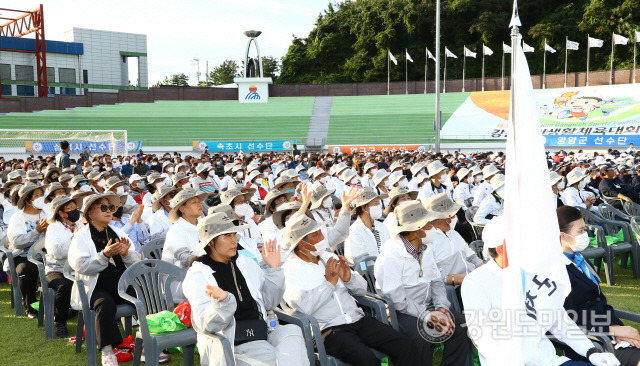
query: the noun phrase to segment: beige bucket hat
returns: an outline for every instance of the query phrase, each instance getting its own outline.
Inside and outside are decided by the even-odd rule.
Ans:
[[[264,216],[267,217],[271,216],[272,213],[269,208],[274,200],[281,196],[286,196],[287,201],[291,198],[292,194],[290,193],[283,193],[278,190],[273,189],[275,190],[272,190],[266,195],[265,200],[265,211]]]
[[[410,200],[416,200],[418,195],[418,191],[410,191],[406,188],[400,187],[394,187],[389,193],[389,200],[388,198],[389,203],[385,209],[383,214],[387,215],[394,209],[393,205],[394,205],[399,197],[407,193],[410,197]]]
[[[571,186],[576,183],[580,182],[583,179],[587,177],[580,168],[576,168],[567,174],[567,186]]]
[[[495,165],[491,164],[487,166],[485,166],[482,170],[483,178],[486,179],[498,173],[499,173],[499,171],[497,167]]]
[[[407,232],[416,231],[422,228],[430,222],[438,220],[441,216],[441,215],[435,212],[429,212],[419,201],[413,200],[399,207],[395,211],[397,221],[397,225],[391,229],[390,236],[394,237],[398,235],[402,232]]]
[[[49,225],[55,222],[55,216],[58,211],[65,205],[74,200],[79,211],[82,207],[83,199],[80,197],[72,198],[65,195],[63,196],[58,196],[53,199],[50,204],[50,208],[53,215],[48,221]]]
[[[328,224],[328,220],[323,222],[318,222],[313,219],[308,217],[306,215],[293,219],[286,228],[283,233],[283,240],[288,243],[289,247],[285,255],[286,258],[297,247],[301,240],[309,234],[321,229]]]
[[[313,189],[311,199],[311,204],[310,209],[319,209],[322,204],[324,199],[329,196],[335,193],[335,189],[329,190],[324,187],[325,186],[319,185]]]
[[[42,189],[43,193],[43,195],[45,191],[48,186],[48,185],[41,186],[30,182],[26,182],[20,189],[18,195],[19,197],[17,202],[17,206],[20,210],[24,209],[25,205],[26,205],[25,200],[27,195],[31,192],[37,189]]]
[[[63,187],[59,182],[54,182],[49,184],[47,188],[44,192],[45,202],[47,203],[51,202],[52,198],[50,197],[56,190],[60,189],[64,189],[67,195],[69,193],[71,189]]]
[[[161,186],[151,197],[152,210],[154,211],[154,212],[158,210],[162,207],[161,200],[165,198],[166,196],[172,192],[177,192],[180,190],[172,186]]]
[[[439,160],[435,160],[428,165],[427,169],[429,178],[430,178],[434,176],[442,171],[446,169],[446,167]]]
[[[447,193],[440,193],[435,195],[434,195],[425,200],[424,205],[428,211],[433,212],[440,214],[443,218],[452,216],[456,214],[463,206],[452,201]]]
[[[233,220],[228,217],[226,213],[220,212],[209,216],[207,216],[198,223],[197,228],[200,241],[198,245],[191,250],[191,252],[196,252],[202,250],[215,238],[221,235],[231,233],[237,233],[249,228],[249,225],[240,225],[236,226]]]
[[[179,208],[183,205],[190,199],[196,197],[202,202],[208,197],[208,193],[200,193],[196,190],[192,188],[187,188],[182,190],[173,198],[171,202],[173,207],[169,214],[169,218],[171,222],[175,223],[179,218]]]
[[[121,203],[120,198],[117,194],[109,193],[102,194],[92,194],[84,197],[82,204],[82,208],[81,210],[83,213],[82,222],[87,222],[88,211],[92,204],[98,200],[104,198],[108,199],[109,203],[117,207]]]
[[[233,188],[235,189],[230,189],[223,192],[220,196],[220,197],[222,204],[227,205],[231,205],[236,196],[244,196],[246,201],[249,202],[253,194],[251,193],[244,193],[239,189],[237,189]]]

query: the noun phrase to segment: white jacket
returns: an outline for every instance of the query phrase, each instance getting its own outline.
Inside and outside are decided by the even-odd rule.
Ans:
[[[448,308],[450,304],[447,299],[445,285],[441,278],[441,274],[437,267],[430,244],[422,254],[422,264],[418,262],[407,250],[402,240],[397,236],[385,243],[382,251],[376,260],[374,270],[376,281],[376,291],[382,296],[390,298],[394,303],[397,311],[416,317],[429,306],[433,305],[436,309],[442,307]],[[421,268],[423,272],[422,277],[418,276]]]
[[[13,214],[18,211],[18,210],[17,206],[13,206],[10,199],[6,199],[2,202],[3,210],[3,214],[2,221],[7,225],[8,225]]]
[[[592,193],[572,187],[567,187],[561,195],[563,202],[567,205],[572,206],[576,206],[584,208],[587,208],[585,203],[587,198],[592,195]]]
[[[504,356],[505,348],[508,344],[493,334],[511,334],[510,330],[505,328],[504,324],[499,328],[498,323],[512,323],[507,319],[503,318],[496,321],[489,321],[491,314],[499,314],[502,307],[503,272],[494,260],[490,260],[487,264],[475,270],[466,277],[461,287],[462,298],[466,312],[476,315],[467,317],[468,333],[478,350],[482,366],[499,366],[504,365]],[[566,356],[557,356],[555,348],[547,336],[543,335],[533,339],[530,335],[524,345],[529,347],[522,353],[527,357],[526,366],[558,366],[569,360]],[[556,323],[550,330],[553,335],[566,344],[579,354],[584,355],[594,345],[584,336],[577,336],[583,333],[573,321],[568,320],[560,324]],[[563,308],[559,308],[563,315],[567,316]],[[525,315],[517,319],[529,319]]]
[[[196,253],[189,252],[199,244],[199,238],[197,230],[197,225],[192,224],[180,217],[168,231],[166,237],[161,259],[170,263],[180,268],[187,268],[190,259],[192,255],[197,255],[196,256],[204,254],[203,250]]]
[[[45,238],[46,260],[46,264],[45,271],[47,274],[51,272],[58,272],[62,273],[67,260],[70,245],[74,234],[59,221],[56,221],[49,225],[47,229]]]
[[[362,256],[370,256],[377,257],[379,253],[378,245],[375,237],[373,233],[363,222],[359,216],[351,226],[349,235],[345,241],[345,249],[344,254],[347,260],[353,265],[355,259]],[[389,233],[385,225],[374,219],[374,228],[378,231],[380,238],[380,245],[384,244],[389,238]]]
[[[486,218],[489,215],[498,216],[502,215],[503,211],[503,205],[497,201],[495,197],[491,193],[490,195],[485,196],[480,205],[473,218],[473,222],[479,224],[487,224],[490,220]]]
[[[467,206],[465,205],[465,201],[469,198],[473,197],[473,194],[471,192],[471,186],[467,183],[460,182],[454,190],[453,194],[453,198],[455,202],[462,205],[463,210],[467,210]]]
[[[493,189],[490,183],[486,181],[484,181],[478,185],[473,194],[474,199],[473,200],[473,206],[480,206],[480,205],[486,196],[490,195],[493,191]]]
[[[237,308],[237,302],[234,295],[229,292],[226,299],[220,302],[212,298],[205,293],[206,285],[217,286],[217,282],[210,267],[200,262],[194,262],[187,272],[183,285],[183,291],[191,306],[191,319],[195,330],[210,333],[218,333],[228,339],[233,349],[235,332],[235,322],[234,315]],[[264,318],[266,318],[266,311],[277,307],[282,299],[285,286],[284,273],[281,268],[269,268],[263,271],[253,260],[240,254],[236,261],[237,268],[242,274],[245,279],[250,292]],[[207,337],[198,332],[198,348],[202,365],[226,365],[218,342],[208,342]]]
[[[433,249],[433,254],[438,268],[442,276],[442,280],[446,283],[449,274],[468,274],[477,267],[483,264],[483,262],[456,231],[452,229],[445,233],[436,228],[436,235],[433,241],[429,246]]]
[[[70,302],[73,309],[78,310],[82,310],[82,305],[77,284],[78,279],[84,281],[84,289],[87,295],[90,300],[98,279],[101,272],[109,265],[110,261],[102,252],[98,253],[94,243],[91,237],[90,226],[85,225],[75,233],[70,245],[68,255],[68,261],[71,268],[75,271],[76,281],[73,285]],[[135,251],[134,247],[130,246],[127,257],[122,257],[124,264],[128,267],[142,259],[141,255]],[[116,227],[110,226],[113,231],[117,234],[119,238],[128,238],[124,231]]]
[[[26,253],[31,246],[40,239],[45,237],[45,233],[38,233],[33,224],[33,227],[27,225],[24,210],[19,210],[13,214],[9,223],[7,234],[9,242],[9,248],[12,252],[13,256],[16,257]],[[45,219],[45,214],[41,211],[39,215],[40,219]]]
[[[391,233],[392,229],[397,226],[397,221],[396,217],[395,212],[390,212],[387,216],[383,222],[383,223],[386,227],[389,233]]]
[[[149,220],[150,232],[150,239],[152,240],[158,238],[166,237],[168,230],[174,225],[169,219],[167,214],[164,208],[161,208],[153,214]]]
[[[327,212],[317,209],[312,211],[314,218],[319,222],[323,222],[328,219],[331,220],[330,224],[320,229],[326,238],[327,238],[330,249],[334,251],[338,245],[346,240],[349,234],[351,220],[350,216],[351,212],[350,210],[341,210],[337,219],[334,224],[332,215],[327,218]]]
[[[431,180],[427,180],[422,187],[417,187],[416,190],[418,190],[418,195],[417,200],[424,202],[430,197],[440,193],[447,193],[448,197],[452,200],[453,191],[452,187],[442,184],[438,189],[432,185]]]

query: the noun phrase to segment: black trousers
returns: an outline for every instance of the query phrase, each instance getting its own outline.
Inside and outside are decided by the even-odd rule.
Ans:
[[[14,260],[18,277],[18,285],[20,289],[24,306],[26,312],[35,313],[38,312],[29,305],[37,301],[37,293],[38,269],[36,265],[28,261],[27,257],[15,257]]]
[[[54,311],[54,319],[56,323],[67,323],[70,307],[70,300],[73,283],[72,281],[64,277],[63,273],[57,272],[51,272],[46,275],[49,287],[56,291]]]
[[[119,296],[116,283],[114,286],[104,287],[96,287],[93,292],[90,301],[90,305],[95,311],[95,319],[98,347],[101,349],[109,345],[115,348],[122,343],[123,339],[118,325],[118,321],[115,317],[116,313],[116,306],[123,304],[131,304]],[[135,296],[135,292],[130,287],[131,294]]]
[[[322,331],[322,335],[325,347],[326,353],[352,365],[365,366],[380,366],[380,361],[369,348],[370,347],[388,355],[395,366],[419,365],[415,345],[409,338],[401,334],[388,325],[384,324],[373,318],[365,316],[357,322],[328,328]]]
[[[472,351],[472,343],[467,334],[467,328],[462,326],[465,322],[464,315],[455,311],[451,311],[454,318],[456,328],[452,336],[444,342],[444,351],[441,366],[462,366],[466,365]],[[417,345],[420,364],[424,366],[431,366],[433,363],[433,348],[434,344],[427,341],[420,334],[418,328],[418,318],[398,312],[396,312],[398,319],[400,332],[410,338]]]

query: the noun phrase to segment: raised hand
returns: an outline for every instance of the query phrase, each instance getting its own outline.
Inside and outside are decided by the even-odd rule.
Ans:
[[[311,203],[312,191],[307,183],[303,183],[302,186],[301,192],[302,204],[304,205],[308,205]]]
[[[339,277],[339,265],[337,260],[333,257],[331,257],[327,262],[325,266],[325,276],[326,280],[333,284],[334,286],[337,284]]]
[[[220,302],[225,300],[227,298],[228,294],[228,293],[219,287],[216,286],[206,285],[205,293],[212,298]]]
[[[110,258],[116,255],[120,254],[121,249],[120,248],[120,243],[117,239],[114,243],[113,240],[114,239],[110,239],[106,246],[103,250],[103,254],[107,257]]]
[[[339,270],[338,268],[339,274],[339,278],[344,282],[349,282],[351,278],[351,270],[349,266],[348,262],[344,256],[340,255],[339,256]]]
[[[123,258],[128,256],[129,250],[130,247],[132,243],[130,239],[126,238],[121,238],[120,240],[119,238],[120,246],[120,251],[119,253]]]
[[[352,186],[348,191],[344,190],[342,194],[342,203],[343,207],[347,207],[349,206],[351,202],[357,198],[359,191],[357,188]]]
[[[36,224],[36,230],[39,234],[40,233],[46,232],[47,229],[49,224],[48,223],[45,219],[41,219],[38,222],[37,226]]]
[[[269,239],[264,242],[264,244],[260,250],[263,260],[270,268],[275,268],[280,266],[281,255],[280,254],[280,246],[276,244],[275,240]]]

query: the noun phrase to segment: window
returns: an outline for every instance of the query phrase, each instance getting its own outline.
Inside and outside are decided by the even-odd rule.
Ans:
[[[62,83],[76,83],[76,71],[75,69],[67,68],[60,68],[58,69],[59,77],[59,82]]]
[[[2,84],[1,87],[1,94],[4,96],[11,96],[12,94],[12,90],[11,85],[7,84]]]
[[[17,95],[20,96],[35,96],[35,94],[34,90],[35,90],[34,86],[22,85],[17,85]]]
[[[49,90],[49,95],[54,95],[56,91],[56,88],[54,87],[50,87],[48,88]]]
[[[76,95],[76,90],[77,89],[73,88],[60,87],[60,94]]]
[[[33,66],[25,65],[15,65],[15,80],[26,81],[34,81],[35,79],[34,68]]]
[[[53,67],[48,67],[46,68],[47,76],[47,82],[55,82],[55,68]]]
[[[83,70],[83,82],[84,84],[88,84],[88,70]]]
[[[11,73],[11,65],[9,64],[0,64],[0,79],[7,80],[12,80]],[[4,91],[3,94],[4,96]]]

